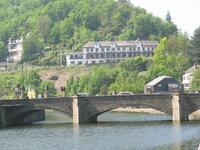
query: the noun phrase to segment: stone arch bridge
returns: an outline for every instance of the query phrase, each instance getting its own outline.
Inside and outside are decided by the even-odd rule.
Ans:
[[[200,109],[200,94],[153,94],[151,95],[130,95],[122,96],[124,95],[106,96],[96,96],[80,97],[76,96],[72,97],[64,97],[60,98],[56,97],[55,98],[37,99],[4,100],[0,100],[0,126],[5,126],[21,124],[44,120],[45,116],[44,109],[49,109],[53,110],[58,111],[67,115],[73,119],[73,123],[88,123],[97,122],[97,117],[103,113],[120,107],[124,107],[137,106],[151,108],[165,113],[172,116],[173,121],[184,121],[188,120],[188,115]]]

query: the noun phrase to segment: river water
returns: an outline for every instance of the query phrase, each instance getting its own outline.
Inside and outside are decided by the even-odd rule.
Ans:
[[[108,112],[98,117],[98,123],[94,124],[73,125],[71,119],[59,113],[51,112],[46,112],[46,121],[36,123],[29,125],[14,127],[4,128],[0,130],[0,150],[162,150],[197,150],[198,146],[200,143],[200,121],[193,121],[181,123],[173,123],[170,116],[162,115],[155,115],[136,113],[128,113]]]

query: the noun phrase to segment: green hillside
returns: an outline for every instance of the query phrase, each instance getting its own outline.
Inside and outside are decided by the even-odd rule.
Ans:
[[[52,50],[60,49],[64,49],[67,51],[78,51],[87,41],[114,40],[127,40],[146,39],[159,40],[164,37],[177,31],[177,27],[172,22],[163,20],[157,17],[152,16],[152,14],[147,13],[146,10],[135,6],[130,3],[123,0],[113,1],[115,0],[8,0],[0,0],[0,61],[5,61],[5,57],[7,54],[6,49],[9,38],[14,39],[21,37],[27,38],[27,34],[31,35],[29,41],[35,41],[36,49],[33,49],[30,54],[24,53],[27,55],[33,55],[37,56],[42,54],[41,50],[48,47]],[[51,54],[47,60],[50,60],[56,54]],[[37,57],[34,57],[30,60],[33,60]],[[40,46],[37,46],[38,42]]]

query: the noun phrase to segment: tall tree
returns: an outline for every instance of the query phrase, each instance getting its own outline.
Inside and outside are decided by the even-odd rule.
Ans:
[[[31,61],[37,58],[41,55],[43,48],[44,50],[44,45],[43,40],[36,35],[37,34],[32,33],[30,34],[29,34],[25,40],[23,42],[23,48],[22,59],[25,61]]]
[[[200,64],[200,27],[198,28],[194,31],[194,34],[190,43],[190,47],[188,53],[190,57],[191,62],[193,63]]]
[[[168,9],[166,16],[166,21],[171,22],[172,22],[172,18],[169,10]]]
[[[41,35],[43,39],[45,44],[47,44],[47,42],[48,40],[51,27],[52,21],[48,16],[43,16],[39,18],[38,25],[38,29],[37,30],[39,35]]]
[[[193,91],[194,90],[200,90],[200,69],[197,69],[192,75],[192,79],[191,83]]]
[[[5,62],[8,55],[8,50],[6,46],[3,42],[0,42],[0,62]]]
[[[187,54],[187,46],[188,40],[184,35],[178,34],[179,35],[174,34],[172,35],[171,35],[167,38],[163,38],[154,52],[154,56],[153,58],[154,62],[154,66],[148,71],[150,71],[149,75],[151,76],[149,79],[151,79],[156,77],[159,75],[169,75],[176,78],[180,80],[180,77],[181,71],[185,70],[188,66],[189,64],[189,60]],[[153,72],[161,72],[164,74],[158,74]],[[152,75],[157,75],[153,77],[152,77]]]

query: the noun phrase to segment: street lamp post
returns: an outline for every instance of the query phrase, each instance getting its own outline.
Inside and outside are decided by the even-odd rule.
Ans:
[[[86,65],[86,68],[88,72],[89,76],[89,82],[88,80],[89,84],[88,82],[89,88],[89,94],[91,94],[91,89],[90,84],[91,86],[90,79],[91,81],[90,76],[91,78],[90,73],[90,69],[89,65]]]
[[[182,92],[182,85],[181,87],[182,77],[181,68],[181,64],[178,64],[179,74],[179,80],[180,78],[179,87],[179,93]]]

